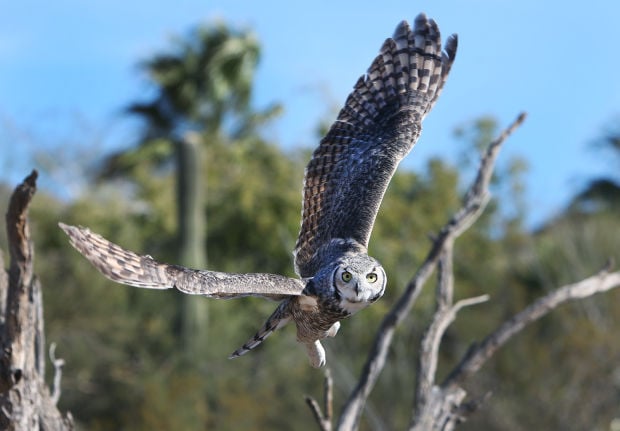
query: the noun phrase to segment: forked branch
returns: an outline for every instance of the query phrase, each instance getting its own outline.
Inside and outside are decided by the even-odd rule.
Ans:
[[[322,413],[321,408],[316,400],[310,396],[305,397],[306,402],[311,410],[316,421],[321,431],[332,431],[333,403],[333,382],[330,371],[331,370],[327,369],[325,371],[323,401],[323,411],[326,413]]]
[[[418,418],[415,422],[419,421],[419,417],[431,397],[431,391],[435,383],[435,378],[438,362],[438,353],[442,337],[449,326],[455,319],[457,314],[462,308],[488,301],[490,295],[482,295],[477,297],[460,300],[456,304],[452,304],[453,288],[452,255],[452,247],[447,245],[440,259],[438,267],[437,302],[437,308],[420,344],[420,349],[418,359],[417,375],[415,393],[414,418]]]
[[[466,402],[466,392],[461,386],[462,381],[476,373],[490,357],[514,335],[521,331],[524,327],[550,312],[568,300],[579,299],[620,286],[620,272],[610,273],[608,268],[596,275],[574,284],[561,287],[544,296],[503,324],[480,344],[472,346],[462,360],[449,375],[442,385],[433,385],[437,355],[426,351],[420,353],[428,359],[420,359],[421,362],[431,362],[426,377],[424,368],[418,377],[423,383],[418,389],[410,431],[451,431],[459,423],[463,421],[483,403],[487,396],[477,400]],[[431,326],[433,329],[438,314],[445,314],[438,311]],[[423,344],[430,341],[428,336],[423,339]],[[438,343],[437,337],[432,344],[435,348],[434,342]]]
[[[406,287],[404,292],[383,320],[377,333],[356,387],[351,394],[344,407],[337,426],[337,430],[352,430],[356,429],[367,399],[377,380],[380,373],[385,365],[388,350],[391,344],[394,331],[407,315],[436,266],[446,247],[451,247],[455,239],[471,226],[480,215],[485,207],[489,197],[489,185],[496,159],[502,145],[508,136],[520,126],[526,117],[526,113],[521,113],[514,122],[501,133],[489,146],[482,157],[480,166],[476,177],[465,196],[463,205],[446,224],[440,231],[423,263]]]
[[[546,315],[563,303],[572,300],[585,298],[598,293],[607,291],[620,286],[620,271],[610,272],[610,264],[595,275],[573,284],[563,286],[542,297],[504,323],[496,330],[485,338],[480,344],[472,346],[463,359],[449,375],[441,387],[448,389],[455,386],[479,370],[488,359],[513,336],[519,332],[527,325]]]

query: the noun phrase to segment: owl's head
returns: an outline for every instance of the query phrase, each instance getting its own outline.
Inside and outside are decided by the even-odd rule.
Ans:
[[[348,255],[340,259],[333,273],[333,285],[341,299],[340,306],[352,314],[378,300],[383,294],[385,290],[387,279],[385,272],[382,266],[376,259],[364,254]]]

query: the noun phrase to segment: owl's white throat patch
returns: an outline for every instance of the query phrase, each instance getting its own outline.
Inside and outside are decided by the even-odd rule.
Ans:
[[[355,300],[351,300],[343,296],[340,302],[340,307],[348,312],[348,313],[353,314],[370,305],[370,302],[362,300],[361,301]]]

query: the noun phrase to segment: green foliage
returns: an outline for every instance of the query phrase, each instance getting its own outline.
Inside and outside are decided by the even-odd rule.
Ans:
[[[612,166],[612,175],[592,179],[581,192],[574,197],[570,206],[571,211],[579,213],[594,213],[606,210],[618,211],[620,208],[620,180],[617,167],[620,166],[620,126],[619,128],[617,118],[604,133],[602,137],[595,141],[593,146],[599,150],[603,150],[615,166]]]
[[[564,306],[521,334],[489,364],[482,374],[483,378],[472,385],[474,391],[493,390],[494,396],[482,415],[475,415],[463,429],[503,429],[512,430],[545,429],[606,429],[617,414],[617,383],[613,380],[617,373],[617,359],[620,354],[620,347],[617,342],[617,329],[620,324],[620,292],[614,291]],[[553,221],[530,237],[517,250],[507,251],[513,259],[507,282],[512,289],[502,289],[504,310],[511,315],[552,289],[587,277],[598,271],[611,256],[618,262],[620,237],[617,215],[607,212],[576,216],[570,213]]]
[[[124,246],[174,262],[174,182],[171,175],[150,176],[137,200],[132,188],[93,186],[89,195],[68,205],[39,193],[31,212],[37,255],[37,270],[43,281],[48,340],[58,343],[58,354],[66,360],[61,408],[71,410],[85,429],[315,429],[302,395],[321,391],[321,372],[308,367],[303,349],[297,348],[293,328],[284,329],[251,354],[232,362],[225,357],[246,340],[272,311],[275,304],[255,299],[210,302],[208,344],[202,357],[186,357],[181,340],[180,296],[174,292],[132,289],[107,282],[68,247],[56,221],[86,225]],[[492,390],[494,395],[463,429],[531,429],[534,425],[549,429],[586,429],[596,413],[603,425],[611,420],[616,387],[607,380],[614,372],[614,359],[620,354],[611,328],[618,327],[617,292],[607,296],[567,306],[522,334],[493,360],[469,386],[473,396]],[[552,288],[595,272],[611,254],[619,259],[617,219],[613,213],[580,214],[568,213],[532,235],[516,224],[498,232],[495,226],[509,224],[501,203],[496,202],[482,220],[457,243],[455,267],[458,297],[490,293],[493,301],[461,313],[456,324],[445,335],[441,353],[440,376],[446,373],[472,342],[495,328],[497,324]],[[292,274],[291,254],[299,224],[301,175],[307,154],[289,154],[256,136],[236,141],[212,140],[206,154],[208,203],[205,212],[209,220],[207,246],[212,269],[235,271],[265,271]],[[344,322],[338,338],[326,342],[336,386],[336,408],[341,405],[362,364],[379,322],[423,259],[432,236],[459,205],[462,176],[457,168],[435,158],[419,173],[398,171],[391,183],[371,238],[371,253],[383,261],[389,276],[388,292],[380,302]],[[432,309],[431,285],[420,298],[411,319],[398,331],[385,369],[373,394],[362,427],[404,428],[409,419],[417,344]],[[584,412],[575,407],[586,397],[591,400]],[[536,425],[528,418],[536,411]]]
[[[208,222],[206,238],[201,241],[211,269],[238,272],[261,271],[293,275],[291,254],[299,227],[302,178],[308,151],[287,152],[261,137],[260,126],[280,110],[278,104],[258,112],[249,106],[254,68],[260,51],[253,35],[219,26],[197,29],[186,39],[178,40],[173,50],[143,63],[159,93],[151,102],[131,105],[130,111],[146,119],[139,146],[106,159],[103,176],[81,198],[66,204],[40,192],[32,203],[31,218],[37,256],[36,268],[43,285],[47,339],[58,344],[57,354],[65,360],[61,408],[70,410],[85,430],[249,429],[316,429],[302,396],[321,392],[322,372],[309,368],[303,349],[296,346],[294,328],[285,328],[248,356],[230,362],[226,356],[254,333],[276,306],[256,298],[219,302],[191,296],[193,302],[209,305],[209,337],[196,340],[205,344],[200,354],[189,354],[182,340],[185,297],[173,291],[148,291],[109,283],[71,249],[56,222],[85,225],[121,245],[172,263],[179,263],[173,142],[191,129],[204,144],[201,185],[209,199],[200,210]],[[480,221],[457,242],[455,253],[456,296],[465,297],[489,293],[492,301],[463,311],[443,339],[439,375],[440,379],[466,351],[468,346],[550,289],[595,273],[611,255],[619,262],[618,195],[600,187],[602,206],[574,206],[534,233],[522,226],[527,209],[523,198],[526,163],[516,157],[501,166],[493,180],[495,197]],[[518,336],[468,384],[471,395],[494,394],[462,429],[491,430],[562,429],[606,429],[617,412],[617,359],[620,355],[617,333],[620,302],[617,292],[564,307]],[[378,325],[426,255],[431,238],[460,205],[462,191],[472,175],[480,148],[492,138],[498,128],[494,119],[485,117],[458,129],[456,135],[468,145],[455,166],[441,159],[430,159],[421,172],[399,170],[389,186],[371,238],[370,253],[384,264],[389,278],[385,298],[342,324],[339,337],[325,342],[335,380],[336,413],[356,380]],[[433,309],[433,286],[425,288],[411,316],[397,332],[386,366],[370,399],[361,429],[403,429],[408,425],[413,397],[415,360],[420,337]],[[0,205],[7,205],[9,187],[0,187]],[[6,250],[6,237],[1,232],[0,243]]]
[[[220,141],[213,141],[206,162],[209,167],[207,182],[208,193],[207,216],[209,223],[207,247],[211,267],[231,271],[265,271],[292,275],[292,250],[294,246],[299,225],[302,180],[304,165],[298,157],[288,157],[273,145],[255,137],[237,141],[232,146]]]

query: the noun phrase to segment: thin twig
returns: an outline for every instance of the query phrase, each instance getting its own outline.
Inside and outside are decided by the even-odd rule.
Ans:
[[[325,414],[322,413],[321,408],[318,403],[313,397],[306,395],[305,400],[309,407],[321,431],[332,431],[333,401],[333,381],[329,369],[325,369],[325,373],[323,393],[323,398],[324,404],[323,408]]]
[[[62,369],[65,364],[64,360],[55,356],[56,344],[52,342],[49,349],[49,357],[52,364],[54,368],[54,376],[52,390],[51,399],[53,404],[56,405],[59,400],[61,395],[61,391]]]
[[[333,382],[330,370],[327,367],[325,371],[324,388],[324,406],[325,414],[324,418],[330,425],[330,430],[333,414]]]
[[[490,144],[482,158],[479,170],[476,178],[465,196],[463,205],[441,230],[433,244],[424,262],[407,286],[404,292],[390,311],[384,318],[378,331],[362,371],[357,385],[350,395],[343,409],[337,426],[337,430],[356,430],[367,399],[375,384],[380,373],[384,367],[388,351],[395,329],[409,313],[423,286],[432,273],[446,244],[452,241],[468,228],[479,216],[487,203],[489,194],[488,189],[495,161],[502,144],[509,135],[521,125],[525,118],[525,113],[521,113],[513,123],[501,133],[499,137]]]
[[[5,319],[6,307],[7,296],[8,290],[8,275],[5,269],[4,259],[2,250],[0,250],[0,333],[4,333],[3,327]]]
[[[317,402],[313,397],[306,395],[305,400],[309,407],[318,426],[321,431],[329,431],[325,427],[323,421],[323,416],[320,407]]]

